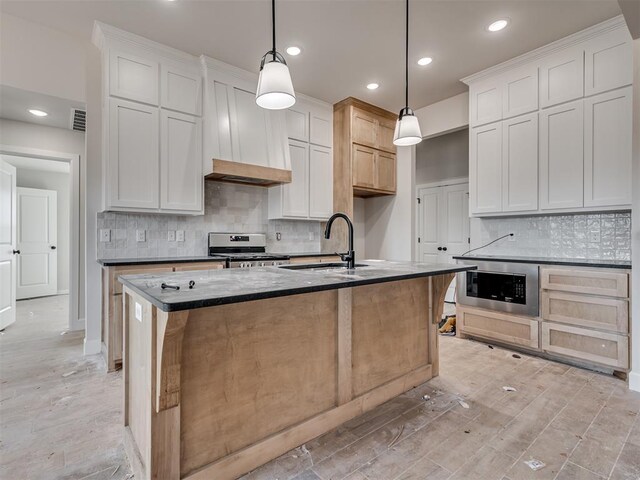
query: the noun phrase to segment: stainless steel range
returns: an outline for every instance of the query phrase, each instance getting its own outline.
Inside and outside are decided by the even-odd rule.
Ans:
[[[227,268],[248,268],[262,266],[273,266],[287,264],[289,263],[289,257],[285,255],[266,253],[266,234],[220,233],[213,232],[208,234],[208,252],[209,256],[221,257],[226,259]]]

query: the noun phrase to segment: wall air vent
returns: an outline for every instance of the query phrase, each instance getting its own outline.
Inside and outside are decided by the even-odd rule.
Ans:
[[[77,131],[86,132],[86,111],[79,109],[71,109],[71,129]]]

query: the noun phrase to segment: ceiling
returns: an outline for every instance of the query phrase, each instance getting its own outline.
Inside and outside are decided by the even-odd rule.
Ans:
[[[73,101],[28,91],[4,85],[0,85],[0,118],[20,121],[54,127],[69,129],[71,128],[71,123],[72,109],[77,108],[84,109],[83,105]],[[29,109],[35,109],[44,111],[49,114],[45,117],[37,117],[28,112]]]
[[[602,21],[620,14],[617,0],[512,0],[504,1],[464,0],[412,0],[410,6],[410,105],[415,109],[466,91],[459,79]],[[404,2],[400,0],[277,0],[277,43],[280,51],[291,45],[302,47],[302,53],[296,57],[287,56],[296,91],[333,103],[352,95],[395,112],[404,105]],[[266,0],[166,0],[28,1],[2,0],[0,10],[89,40],[94,20],[98,20],[193,54],[204,54],[256,73],[261,56],[270,48],[270,2]],[[510,25],[500,32],[490,33],[486,29],[489,23],[504,16],[510,18]],[[433,57],[433,63],[423,68],[415,62],[423,56]],[[365,86],[372,81],[381,85],[379,89],[370,92]]]
[[[0,157],[18,169],[50,172],[57,173],[70,173],[70,164],[67,162],[45,159],[2,154]]]

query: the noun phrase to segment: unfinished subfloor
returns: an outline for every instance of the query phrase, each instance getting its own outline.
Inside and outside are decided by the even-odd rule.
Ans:
[[[640,479],[640,394],[628,391],[624,382],[614,378],[520,354],[472,341],[443,337],[441,341],[441,376],[246,475],[244,480],[323,480],[347,478],[353,480],[499,479]],[[106,374],[100,357],[82,357],[82,333],[59,334],[66,328],[66,297],[53,297],[19,302],[17,322],[0,336],[0,479],[90,479],[120,480],[131,475],[121,442],[121,373]],[[523,462],[534,458],[547,465],[535,472]],[[505,391],[504,387],[514,387],[516,391]]]

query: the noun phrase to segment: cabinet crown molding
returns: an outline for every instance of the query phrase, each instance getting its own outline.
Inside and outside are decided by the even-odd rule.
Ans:
[[[561,39],[538,48],[476,73],[463,78],[460,81],[468,85],[480,81],[497,74],[501,74],[519,67],[523,66],[548,55],[561,51],[586,41],[616,30],[623,29],[628,32],[623,15],[619,15],[612,18],[565,37]]]

